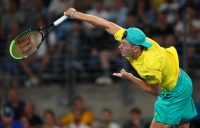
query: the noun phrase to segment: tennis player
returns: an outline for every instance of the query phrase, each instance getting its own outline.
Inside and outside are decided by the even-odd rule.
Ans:
[[[123,69],[118,73],[113,73],[113,75],[121,78],[125,78],[131,81],[135,85],[143,90],[153,94],[154,95],[158,95],[158,99],[155,103],[154,110],[154,116],[150,128],[166,128],[172,125],[177,125],[178,128],[189,128],[189,122],[192,118],[196,116],[197,114],[192,97],[192,82],[190,78],[179,66],[179,61],[177,52],[174,47],[166,48],[166,49],[162,47],[157,43],[153,40],[147,37],[140,29],[136,28],[131,28],[125,29],[113,23],[101,18],[94,16],[85,14],[77,11],[73,8],[68,8],[64,14],[74,19],[85,21],[95,26],[103,27],[109,34],[113,35],[116,40],[120,42],[119,48],[122,56],[127,58],[131,64],[136,70],[143,79],[140,79],[129,73]]]

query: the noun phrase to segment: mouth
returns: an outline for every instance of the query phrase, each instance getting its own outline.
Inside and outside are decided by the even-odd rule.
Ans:
[[[121,55],[123,56],[124,55],[122,50],[121,52],[120,50]]]

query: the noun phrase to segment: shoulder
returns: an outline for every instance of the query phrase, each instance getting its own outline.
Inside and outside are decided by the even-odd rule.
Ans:
[[[156,66],[161,62],[162,62],[164,48],[163,48],[155,41],[147,37],[147,40],[151,42],[152,42],[152,47],[148,48],[145,52],[144,50],[145,54],[145,59],[147,66],[147,67],[151,68]]]
[[[123,124],[123,128],[128,128],[133,127],[133,123],[132,125],[131,121],[128,121]]]
[[[68,113],[64,115],[62,119],[72,119],[73,117],[73,113],[72,112],[68,112]]]
[[[195,19],[194,21],[193,19],[193,25],[198,28],[200,28],[200,20]]]
[[[93,117],[94,114],[93,113],[90,109],[86,108],[83,113],[83,116],[89,117]]]
[[[35,118],[37,120],[42,120],[38,115],[34,115],[33,118]]]
[[[148,37],[146,37],[146,40],[152,43],[152,47],[148,48],[150,49],[155,48],[160,48],[161,46],[154,40]]]
[[[20,121],[16,121],[16,120],[12,122],[12,126],[16,128],[22,128],[23,127],[23,123]]]
[[[0,122],[0,128],[3,128],[3,126]]]
[[[116,123],[113,122],[110,124],[110,128],[120,128],[120,126]]]

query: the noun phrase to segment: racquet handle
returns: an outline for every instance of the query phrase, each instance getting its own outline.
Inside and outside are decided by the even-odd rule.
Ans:
[[[61,23],[68,18],[68,17],[64,15],[61,17],[53,23],[55,26],[59,25]]]

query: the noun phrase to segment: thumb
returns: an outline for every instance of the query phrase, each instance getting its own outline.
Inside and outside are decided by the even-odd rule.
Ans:
[[[63,15],[68,16],[68,13],[66,12],[63,13],[65,14]]]
[[[126,73],[127,73],[125,69],[122,69],[121,72],[124,76]]]
[[[126,77],[129,77],[130,74],[125,70],[123,69],[122,68],[121,73],[122,75]]]
[[[127,70],[123,69],[120,71],[127,72],[125,71]]]

